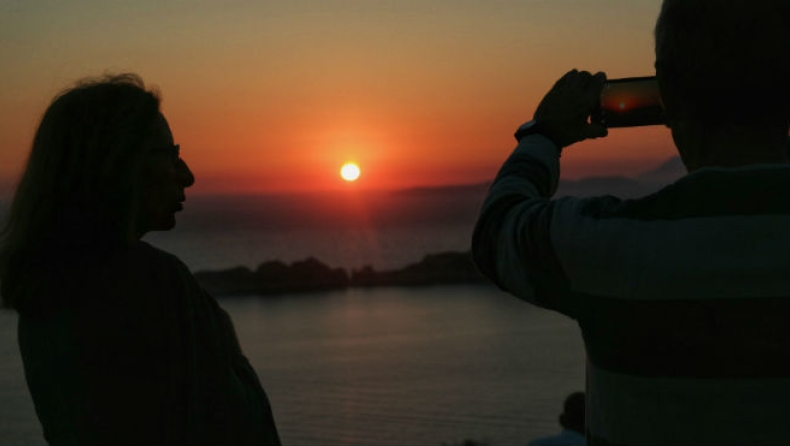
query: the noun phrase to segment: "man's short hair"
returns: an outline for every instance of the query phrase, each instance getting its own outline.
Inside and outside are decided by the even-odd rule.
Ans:
[[[756,121],[783,113],[786,118],[790,113],[790,0],[664,0],[655,30],[657,75],[673,87],[674,98],[692,117],[703,120],[710,119],[718,121]]]

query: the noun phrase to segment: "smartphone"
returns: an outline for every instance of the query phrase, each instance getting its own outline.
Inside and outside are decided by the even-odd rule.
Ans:
[[[591,122],[608,128],[656,125],[665,125],[666,122],[655,77],[635,77],[631,78],[613,79],[605,82],[600,97],[599,105],[592,113]]]

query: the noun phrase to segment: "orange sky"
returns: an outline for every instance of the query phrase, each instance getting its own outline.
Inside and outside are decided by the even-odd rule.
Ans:
[[[197,179],[193,192],[283,191],[340,188],[393,188],[488,181],[513,147],[512,131],[531,116],[540,98],[565,71],[572,68],[606,71],[611,78],[653,74],[652,30],[661,0],[430,0],[371,0],[163,1],[107,2],[96,0],[26,2],[0,1],[0,80],[0,186],[14,181],[21,169],[38,118],[54,94],[80,77],[107,72],[134,71],[162,91],[164,112]],[[608,138],[571,147],[563,153],[563,175],[568,178],[613,174],[632,175],[651,168],[675,154],[666,128],[613,130]],[[355,161],[362,167],[362,178],[355,184],[343,184],[337,171],[345,161]]]

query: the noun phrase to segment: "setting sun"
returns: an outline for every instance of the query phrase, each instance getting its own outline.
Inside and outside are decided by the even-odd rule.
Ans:
[[[357,180],[359,177],[361,172],[359,167],[353,163],[346,163],[341,167],[340,174],[342,178],[346,181],[351,182]]]

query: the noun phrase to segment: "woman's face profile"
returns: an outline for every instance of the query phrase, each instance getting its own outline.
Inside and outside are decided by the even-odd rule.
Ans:
[[[140,202],[138,208],[136,230],[137,234],[141,236],[150,231],[163,230],[171,230],[175,225],[175,213],[183,209],[182,203],[186,200],[185,189],[194,183],[194,176],[186,164],[179,156],[179,147],[175,145],[170,128],[164,116],[160,114],[154,129],[152,137],[145,148],[146,152],[141,175]]]

